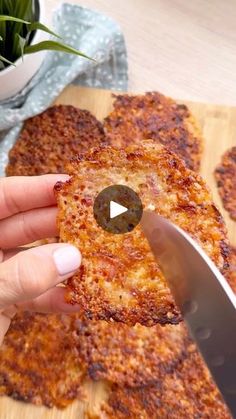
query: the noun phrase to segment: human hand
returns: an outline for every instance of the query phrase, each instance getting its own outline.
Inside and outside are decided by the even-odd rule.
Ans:
[[[69,277],[79,268],[81,261],[80,252],[73,246],[64,243],[49,244],[24,250],[17,247],[48,237],[53,237],[57,235],[56,220],[57,209],[53,189],[55,183],[59,180],[65,181],[68,177],[64,175],[45,175],[36,177],[12,177],[0,179],[0,313],[0,345],[9,327],[12,318],[19,309],[43,312],[69,312],[78,311],[78,307],[67,304],[64,299],[65,288],[56,286]]]

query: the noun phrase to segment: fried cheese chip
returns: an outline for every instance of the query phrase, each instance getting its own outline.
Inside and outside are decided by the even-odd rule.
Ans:
[[[202,151],[202,136],[197,123],[187,107],[182,104],[178,104],[173,100],[157,92],[150,92],[143,95],[136,96],[124,95],[115,96],[114,109],[104,121],[104,127],[108,138],[111,145],[123,148],[132,143],[139,143],[144,139],[150,138],[164,145],[174,152],[185,161],[186,165],[192,170],[199,171]]]
[[[6,175],[11,176],[23,175],[25,176],[38,175],[50,173],[65,173],[65,162],[81,151],[88,150],[92,146],[99,144],[105,140],[104,130],[101,123],[87,110],[81,110],[73,106],[67,105],[58,105],[50,108],[41,114],[29,119],[25,122],[24,126],[17,141],[9,153],[9,162],[6,169]]]
[[[229,269],[228,269],[226,274],[226,278],[228,281],[234,292],[236,293],[236,247],[231,245],[230,247],[229,262]]]
[[[26,312],[24,313],[19,313],[13,320],[9,330],[0,349],[0,395],[8,395],[15,399],[33,403],[37,405],[45,405],[49,407],[55,405],[60,408],[65,407],[75,399],[81,396],[81,385],[85,372],[80,363],[77,350],[74,344],[73,332],[73,325],[74,317],[70,316],[53,314],[34,314]]]
[[[100,191],[113,184],[122,184],[130,187],[138,194],[145,210],[151,208],[159,214],[173,221],[195,238],[215,263],[222,270],[227,267],[228,249],[225,226],[222,218],[212,201],[211,195],[200,176],[186,168],[180,159],[163,146],[152,141],[147,141],[140,145],[133,145],[124,150],[120,150],[106,146],[94,149],[87,153],[81,154],[67,165],[67,173],[72,177],[65,183],[57,183],[55,190],[59,209],[58,216],[58,227],[61,241],[70,243],[78,247],[82,252],[83,260],[81,268],[67,283],[67,301],[73,304],[78,302],[87,318],[120,321],[131,325],[137,323],[150,326],[155,324],[178,323],[181,317],[162,273],[139,226],[131,232],[124,234],[111,234],[100,228],[93,217],[93,202]]]
[[[134,388],[130,387],[120,386],[113,384],[109,395],[108,401],[101,405],[101,411],[98,417],[102,419],[124,419],[128,418],[133,419],[139,418],[146,419],[175,419],[198,418],[233,419],[227,408],[222,398],[194,344],[190,344],[186,351],[186,356],[178,366],[173,371],[167,372],[165,377],[152,385],[142,386]]]
[[[234,220],[236,220],[236,146],[228,150],[222,157],[221,163],[220,163],[215,170],[215,177],[217,182],[218,190],[222,200],[224,207],[229,213],[230,217]]]
[[[81,319],[76,320],[77,333],[76,346],[81,358],[81,362],[86,365],[87,375],[94,381],[101,380],[105,380],[122,385],[126,385],[134,387],[151,384],[162,377],[168,372],[176,367],[182,358],[186,346],[189,340],[186,334],[180,333],[184,325],[166,325],[165,327],[158,325],[149,328],[138,324],[133,327],[120,323],[109,323],[105,321],[92,321]]]

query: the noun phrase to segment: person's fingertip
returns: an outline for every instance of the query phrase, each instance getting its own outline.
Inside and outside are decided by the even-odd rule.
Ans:
[[[70,179],[70,175],[66,174],[58,174],[57,177],[57,181],[60,182],[65,182],[69,180]]]
[[[59,174],[45,174],[38,176],[47,180],[53,181],[55,182],[60,181],[64,182],[70,179],[70,175],[61,173]]]
[[[60,276],[64,276],[67,275],[72,274],[78,270],[81,264],[81,254],[75,246],[68,244],[56,249],[53,253],[53,259],[58,272]]]
[[[36,312],[51,313],[65,313],[63,314],[81,313],[81,307],[78,303],[73,305],[66,302],[66,295],[67,291],[66,288],[57,286],[48,290],[43,294],[37,297],[32,300],[27,301],[17,304],[18,309],[23,310],[27,310]]]
[[[81,306],[77,305],[79,304],[72,305],[68,303],[64,302],[62,302],[59,306],[59,310],[57,311],[69,314],[72,313],[80,313],[81,311]]]

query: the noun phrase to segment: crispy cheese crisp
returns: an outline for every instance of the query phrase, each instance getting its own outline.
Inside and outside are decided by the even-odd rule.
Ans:
[[[49,407],[55,405],[60,408],[65,407],[75,399],[81,396],[81,385],[85,372],[79,361],[77,349],[74,344],[73,333],[72,334],[74,317],[70,316],[53,314],[33,314],[24,312],[19,314],[15,317],[0,349],[0,395],[8,395],[15,399],[33,403],[37,405],[45,405]]]
[[[6,169],[6,175],[11,176],[23,175],[25,176],[38,175],[50,173],[65,173],[65,162],[78,153],[89,149],[91,146],[98,145],[105,140],[104,130],[101,123],[87,110],[81,110],[73,106],[67,105],[58,105],[50,108],[41,114],[29,119],[25,122],[24,126],[17,141],[9,153],[9,162]]]
[[[130,144],[135,143],[139,144],[144,139],[150,138],[164,145],[174,152],[185,161],[186,165],[192,170],[199,171],[202,151],[202,136],[197,123],[187,107],[182,104],[178,104],[173,100],[157,92],[150,92],[143,95],[136,96],[124,95],[115,96],[114,109],[104,121],[104,127],[111,145],[123,148]]]
[[[192,235],[199,243],[221,270],[227,267],[228,249],[225,226],[222,218],[212,201],[211,196],[201,177],[187,168],[179,158],[161,145],[151,141],[147,141],[140,145],[131,146],[124,150],[120,150],[107,146],[94,149],[87,153],[81,154],[67,166],[67,172],[72,176],[68,182],[57,184],[55,189],[59,209],[58,216],[58,226],[61,241],[70,243],[78,247],[82,252],[83,260],[80,270],[67,283],[67,301],[72,304],[79,303],[87,318],[95,319],[114,320],[130,324],[139,323],[150,326],[155,324],[178,323],[181,317],[162,273],[139,226],[129,233],[112,235],[97,225],[93,215],[93,203],[99,192],[112,184],[120,184],[130,186],[139,196],[145,209],[151,208],[159,214],[171,220]]]
[[[98,417],[105,419],[124,419],[128,418],[133,419],[139,418],[146,419],[175,419],[198,418],[233,419],[227,408],[219,392],[201,358],[196,349],[195,344],[190,344],[186,350],[185,357],[174,370],[167,372],[163,380],[158,381],[152,385],[135,387],[137,388],[120,386],[112,384],[108,400],[101,407],[101,411]]]
[[[227,270],[226,277],[230,285],[235,293],[236,293],[236,247],[234,246],[230,246],[229,263],[229,269]]]
[[[221,197],[224,207],[229,213],[230,217],[234,220],[236,220],[236,146],[228,150],[222,157],[221,163],[217,167],[215,171],[215,176],[218,188],[219,193]]]
[[[155,413],[154,408],[158,405],[158,418],[168,418],[171,412],[177,411],[181,417],[195,417],[201,410],[209,418],[214,410],[225,419],[230,417],[209,374],[189,337],[183,324],[178,325],[156,326],[149,328],[138,325],[132,327],[119,323],[86,320],[80,314],[66,315],[43,315],[24,313],[17,315],[12,324],[0,352],[0,393],[28,402],[50,406],[65,407],[75,398],[83,398],[83,381],[88,377],[93,381],[104,380],[107,389],[111,388],[108,394],[108,403],[104,404],[101,397],[99,418],[108,418],[139,417],[148,418]],[[90,412],[89,417],[95,418],[94,412]],[[236,281],[234,276],[234,286]]]
[[[116,365],[119,372],[126,368],[127,376],[133,376],[133,362],[135,366],[135,372],[139,372],[142,364],[146,379],[150,371],[155,371],[154,364],[160,374],[154,374],[152,383],[147,380],[137,381],[135,387],[130,380],[128,385],[124,385],[120,375],[115,374],[109,377],[110,387],[108,398],[97,407],[97,417],[104,419],[124,419],[128,417],[132,419],[140,418],[145,419],[153,418],[158,419],[210,418],[223,419],[233,419],[218,390],[195,345],[189,337],[184,323],[177,326],[171,326],[146,328],[148,336],[148,345],[145,337],[140,337],[142,344],[138,344],[141,349],[145,347],[146,359],[140,359],[140,351],[130,351],[129,332],[124,335],[109,332],[110,324],[102,327],[107,329],[107,337],[103,330],[103,340],[98,331],[93,338],[95,342],[92,357],[99,360],[97,367],[103,367],[108,364],[107,357],[112,353],[110,371],[114,371]],[[236,250],[232,247],[230,254],[230,268],[228,272],[228,280],[236,293]],[[123,358],[114,356],[117,341],[120,337],[120,348],[117,353],[123,352]],[[169,332],[172,328],[177,344],[173,347],[173,334]],[[151,341],[154,353],[153,357],[148,349]],[[146,361],[152,358],[153,362],[151,369]],[[159,357],[165,356],[165,364],[160,363]],[[129,357],[133,353],[134,357],[128,367]],[[142,330],[142,326],[135,326],[132,330]],[[104,367],[101,376],[106,379],[106,373]],[[169,352],[171,347],[172,354],[169,359]],[[160,329],[164,335],[158,334]],[[139,340],[135,338],[135,346]],[[108,348],[107,355],[104,347]],[[123,325],[117,325],[121,327],[128,327]],[[164,364],[166,369],[161,368]],[[156,340],[160,341],[158,346]]]
[[[77,331],[76,335],[76,346],[81,358],[81,362],[86,365],[87,373],[90,378],[95,381],[100,380],[106,380],[121,385],[135,387],[142,385],[148,385],[163,377],[171,370],[175,369],[182,357],[189,339],[185,333],[181,333],[184,325],[166,325],[165,327],[158,325],[149,328],[138,324],[133,327],[120,323],[109,323],[105,321],[92,321],[81,319],[76,320]]]

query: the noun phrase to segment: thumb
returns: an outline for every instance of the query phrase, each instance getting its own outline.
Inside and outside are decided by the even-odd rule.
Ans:
[[[81,255],[78,249],[71,245],[63,243],[64,244],[50,244],[34,248],[21,252],[4,262],[0,264],[0,310],[8,306],[16,303],[34,298],[42,294],[46,291],[73,275],[79,267],[81,263]]]

